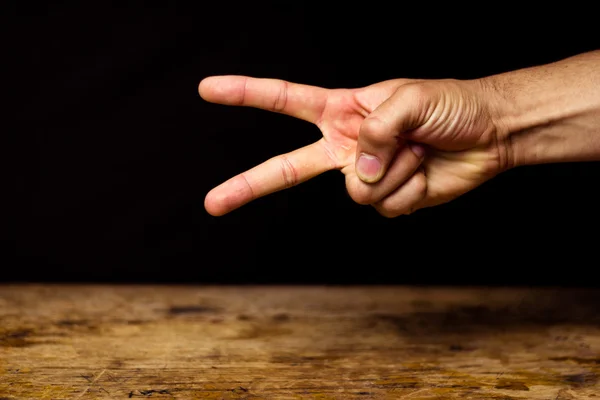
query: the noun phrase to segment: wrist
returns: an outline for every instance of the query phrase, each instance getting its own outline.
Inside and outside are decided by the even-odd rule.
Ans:
[[[593,52],[550,64],[482,78],[481,83],[487,94],[493,119],[498,128],[499,139],[506,142],[510,153],[511,167],[546,163],[600,160],[600,52]]]

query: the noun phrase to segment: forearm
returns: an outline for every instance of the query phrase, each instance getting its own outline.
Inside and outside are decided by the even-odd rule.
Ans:
[[[509,135],[511,166],[515,166],[561,162],[590,161],[600,161],[600,51],[593,51],[550,64],[519,70],[484,78],[485,85],[490,88],[498,95],[494,109],[497,113],[496,117],[505,134]]]

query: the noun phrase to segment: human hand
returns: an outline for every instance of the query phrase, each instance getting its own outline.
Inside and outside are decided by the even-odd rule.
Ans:
[[[285,114],[316,124],[324,136],[319,141],[287,154],[277,156],[232,178],[209,192],[205,200],[206,210],[214,216],[223,215],[257,198],[296,185],[329,170],[338,169],[345,175],[348,193],[358,204],[371,204],[382,216],[393,217],[449,201],[476,187],[508,167],[510,161],[508,135],[495,120],[493,111],[486,99],[489,93],[480,81],[395,79],[356,89],[327,89],[271,79],[262,79],[240,76],[217,76],[204,79],[199,86],[199,93],[206,101],[227,105],[248,106]],[[371,155],[364,166],[357,158],[363,153]],[[374,172],[375,156],[383,166],[380,172]]]

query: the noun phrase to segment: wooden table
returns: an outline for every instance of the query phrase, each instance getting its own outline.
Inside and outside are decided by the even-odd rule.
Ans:
[[[260,287],[0,285],[0,399],[113,399],[136,398],[235,399],[532,399],[559,400],[600,398],[600,292],[550,289],[427,288],[391,287]]]

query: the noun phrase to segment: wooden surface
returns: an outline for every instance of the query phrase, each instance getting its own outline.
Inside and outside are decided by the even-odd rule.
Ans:
[[[161,398],[208,399],[539,399],[550,400],[600,398],[600,292],[509,289],[436,289],[392,287],[352,288],[320,287],[269,287],[13,286],[0,286],[0,399],[92,399]]]

